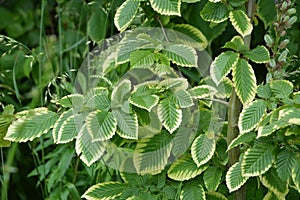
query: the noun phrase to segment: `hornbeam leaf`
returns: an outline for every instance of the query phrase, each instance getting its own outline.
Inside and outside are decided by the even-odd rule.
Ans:
[[[150,0],[150,3],[153,9],[157,12],[163,15],[174,15],[181,16],[180,8],[181,4],[181,1],[179,0],[163,0],[165,1],[157,0]]]
[[[106,149],[106,143],[102,141],[97,142],[93,142],[92,139],[92,138],[88,132],[87,127],[86,129],[86,124],[84,124],[79,132],[77,137],[75,146],[76,152],[77,154],[84,163],[88,166],[89,166],[98,160],[102,157]]]
[[[280,178],[284,181],[288,181],[291,176],[294,166],[297,161],[295,154],[287,150],[283,150],[277,155],[276,162],[276,167],[277,173],[279,177]]]
[[[205,200],[205,192],[203,188],[200,184],[196,183],[190,183],[191,182],[184,184],[184,185],[181,191],[180,198],[182,200]]]
[[[219,23],[225,21],[227,18],[228,20],[228,14],[229,12],[225,4],[224,4],[220,2],[217,3],[207,2],[204,7],[202,11],[200,13],[201,17],[206,21],[217,23]]]
[[[239,59],[238,63],[233,67],[233,79],[236,92],[239,98],[244,105],[247,104],[253,100],[255,96],[257,87],[256,82],[256,77],[251,65],[245,60],[243,59]]]
[[[222,80],[230,71],[237,63],[239,58],[239,54],[231,51],[227,51],[222,53],[217,57],[215,58],[210,67],[210,74],[214,82],[218,85]]]
[[[274,80],[270,82],[270,86],[272,91],[276,96],[276,97],[280,98],[284,98],[288,97],[292,94],[293,90],[293,85],[290,81],[284,80]]]
[[[128,189],[128,184],[124,183],[116,182],[105,182],[101,183],[94,185],[87,190],[82,196],[82,198],[84,198],[88,200],[109,200],[118,198],[123,192],[127,187]]]
[[[240,35],[242,35],[242,37],[244,37],[252,33],[253,27],[250,21],[250,20],[243,10],[234,10],[229,12],[229,18],[233,26]]]
[[[99,110],[92,112],[87,116],[86,120],[86,124],[88,131],[92,138],[92,142],[99,141],[103,141],[108,140],[113,137],[117,128],[117,123],[116,119],[111,112],[101,111],[102,110]]]
[[[152,92],[145,90],[147,91],[143,91],[139,92],[139,91],[132,93],[129,99],[129,102],[133,105],[140,108],[145,109],[149,112],[151,111],[154,106],[156,106],[159,101],[159,97],[156,95],[150,93]]]
[[[238,162],[231,166],[226,175],[226,184],[229,190],[229,192],[232,192],[238,190],[241,186],[245,184],[249,177],[243,176],[242,177],[241,164],[242,163]]]
[[[130,64],[132,68],[145,68],[147,69],[153,66],[155,62],[155,54],[150,50],[136,50],[130,54]]]
[[[216,191],[221,181],[222,175],[222,170],[219,169],[221,168],[214,166],[213,166],[209,168],[204,172],[203,178],[205,185],[208,191]]]
[[[163,50],[163,54],[173,63],[183,67],[197,67],[197,60],[198,58],[196,50],[188,46],[180,44],[176,44],[168,46]]]
[[[231,150],[232,149],[241,144],[246,144],[248,142],[252,141],[256,136],[257,135],[253,132],[252,132],[245,134],[241,134],[232,141],[229,145],[227,151]]]
[[[165,167],[168,163],[168,158],[170,157],[172,146],[172,142],[171,138],[168,133],[160,133],[162,134],[157,134],[151,138],[147,138],[143,139],[139,142],[138,143],[134,152],[133,160],[137,173],[142,175],[147,174],[157,174],[161,172]]]
[[[266,113],[266,110],[267,106],[264,100],[255,100],[244,107],[239,117],[238,125],[240,132],[240,134],[243,134],[249,132],[255,128],[261,120]]]
[[[183,43],[188,45],[199,50],[202,50],[206,48],[208,44],[208,42],[206,38],[200,30],[193,26],[188,24],[177,24],[172,28],[175,30],[184,34],[184,36],[188,36],[187,37],[183,37],[182,38],[180,34],[178,39],[182,41]]]
[[[64,107],[69,108],[75,107],[79,107],[83,104],[84,100],[84,99],[83,95],[79,94],[71,94],[66,96],[65,96],[60,99],[58,103]]]
[[[194,140],[194,141],[191,148],[191,152],[193,160],[194,160],[198,167],[206,163],[211,159],[214,154],[216,146],[215,140],[214,139],[210,139],[205,135],[207,134],[203,134],[199,136]]]
[[[59,129],[56,143],[67,143],[71,141],[76,138],[81,129],[82,126],[86,118],[87,114],[85,113],[77,113],[79,114],[74,114],[67,118],[61,125],[60,129]],[[62,117],[61,120],[63,119]]]
[[[174,92],[174,96],[176,100],[176,101],[180,108],[186,108],[190,107],[194,105],[193,100],[191,96],[188,91],[183,90],[179,90],[179,91]]]
[[[256,63],[266,63],[270,61],[270,56],[269,52],[267,48],[263,46],[258,46],[252,50],[249,51],[244,53],[244,56],[248,58],[252,61]]]
[[[140,5],[140,1],[138,0],[127,0],[118,8],[114,18],[114,22],[116,26],[119,31],[123,31],[131,24],[134,19],[135,16],[138,11]]]
[[[238,51],[244,51],[250,49],[246,47],[243,40],[241,36],[234,36],[230,41],[226,42],[224,46],[222,48],[232,49],[232,50],[240,52]]]
[[[159,119],[162,123],[165,128],[172,134],[180,125],[182,121],[182,110],[178,108],[177,107],[176,102],[172,101],[172,99],[168,98],[161,101],[158,106],[158,115]]]
[[[68,118],[74,114],[74,110],[72,109],[70,109],[66,111],[61,114],[59,118],[54,125],[52,132],[53,140],[54,138],[54,143],[57,143],[58,138],[58,134],[60,130],[62,125]]]
[[[129,93],[131,89],[131,84],[130,80],[125,79],[119,83],[114,89],[112,92],[111,96],[111,100],[112,108],[117,107],[121,107],[126,100],[128,100],[129,96]]]
[[[222,194],[218,192],[212,191],[207,191],[206,194],[206,200],[227,200],[227,198]]]
[[[190,93],[194,99],[210,98],[211,97],[216,94],[218,93],[217,89],[212,86],[208,85],[199,85],[201,86],[196,86],[189,90]]]
[[[198,167],[192,159],[191,157],[185,156],[184,156],[175,161],[170,167],[167,173],[168,173],[168,177],[174,180],[179,181],[183,181],[191,179],[199,175],[209,167],[207,165],[203,165],[199,167]]]
[[[260,179],[263,185],[273,192],[279,199],[285,199],[284,197],[287,195],[288,191],[288,182],[286,179],[285,181],[279,178],[277,173],[275,169],[273,168],[271,168],[271,169],[260,177]]]
[[[270,169],[274,160],[274,156],[272,153],[273,148],[265,143],[265,146],[258,146],[250,148],[246,151],[243,157],[242,162],[242,175],[245,176],[249,177],[256,176],[263,174]]]
[[[127,113],[120,109],[113,109],[112,112],[117,122],[117,128],[118,126],[117,133],[122,137],[128,139],[137,139],[138,137],[138,122],[137,115],[134,113]]]
[[[295,185],[298,192],[300,193],[300,162],[298,159],[297,161],[294,165],[292,173],[292,179]]]
[[[26,114],[15,121],[10,125],[4,138],[6,140],[17,142],[24,142],[31,141],[36,138],[48,132],[50,128],[52,128],[59,116],[55,113],[50,111],[45,108],[35,108],[37,109],[30,110],[26,112]]]
[[[269,192],[264,196],[263,200],[280,200],[282,199],[273,193],[273,192],[269,190]]]

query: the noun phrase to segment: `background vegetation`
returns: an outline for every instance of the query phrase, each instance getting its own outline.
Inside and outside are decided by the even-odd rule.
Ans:
[[[300,137],[299,51],[300,43],[300,3],[292,0],[138,0],[102,0],[94,1],[66,0],[33,1],[0,1],[0,104],[1,108],[0,125],[1,167],[0,177],[1,183],[1,200],[10,199],[79,199],[83,197],[87,199],[279,199],[299,199],[300,185]],[[112,97],[121,86],[117,84],[124,73],[139,64],[158,64],[166,66],[167,73],[174,68],[179,71],[191,87],[187,96],[199,105],[199,128],[190,138],[191,142],[183,156],[170,165],[159,160],[151,166],[158,170],[147,173],[146,169],[139,168],[129,160],[124,165],[136,168],[136,174],[121,172],[98,161],[92,161],[99,152],[82,147],[80,153],[75,149],[76,141],[68,135],[66,141],[55,137],[55,131],[68,112],[77,106],[63,100],[70,99],[74,102],[74,88],[76,76],[81,65],[90,52],[102,41],[120,32],[140,27],[156,27],[160,30],[164,28],[180,31],[193,38],[196,43],[192,44],[180,41],[185,50],[176,49],[173,56],[168,49],[160,49],[159,44],[167,45],[166,38],[154,41],[147,39],[154,47],[146,52],[150,59],[143,60],[142,56],[146,49],[133,49],[123,63],[112,63],[112,70],[105,74],[112,82],[113,87],[99,84],[108,90],[108,101],[114,101]],[[128,139],[118,122],[118,134],[111,133],[109,140],[117,146],[146,152],[150,149],[169,147],[169,141],[179,134],[175,127],[182,122],[175,116],[168,125],[166,121],[167,116],[161,116],[163,127],[147,141],[136,138]],[[177,103],[179,108],[167,107],[164,99],[167,92],[148,89],[151,95],[156,95],[159,100],[154,104],[141,106],[141,102],[133,98],[134,92],[130,91],[132,115],[137,115],[139,126],[147,126],[147,116],[153,106],[174,110],[178,113],[190,106]],[[201,74],[193,68],[194,63],[189,60],[182,60],[185,51],[197,52],[204,50],[213,58],[213,63],[206,73]],[[225,122],[218,121],[222,113],[213,113],[213,106],[224,106],[225,101],[227,113]],[[105,108],[94,108],[85,114],[94,113],[89,118],[98,117]],[[218,129],[210,130],[207,121],[223,124]],[[220,82],[226,86],[222,94],[214,92]],[[91,160],[84,156],[86,151],[92,152]],[[176,143],[172,146],[172,156],[176,155],[175,151]],[[39,123],[43,125],[38,131],[34,127]],[[88,102],[87,94],[82,97]],[[216,98],[222,102],[211,101]]]

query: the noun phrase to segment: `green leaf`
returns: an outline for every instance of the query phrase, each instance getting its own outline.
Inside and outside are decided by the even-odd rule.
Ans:
[[[87,32],[89,36],[93,41],[97,42],[103,40],[106,36],[106,32],[108,27],[107,14],[104,9],[100,9],[93,13],[93,14],[88,21],[87,26]]]
[[[200,13],[201,17],[205,20],[210,22],[219,23],[224,21],[229,18],[228,17],[229,12],[227,8],[224,4],[219,2],[217,3],[207,2],[203,9]]]
[[[228,74],[231,70],[237,63],[239,59],[239,54],[231,51],[227,51],[220,54],[220,55],[216,57],[210,67],[210,74],[212,78],[212,79],[218,86],[224,77],[228,75]]]
[[[159,119],[165,128],[172,134],[180,125],[182,121],[182,110],[178,108],[178,107],[174,101],[171,101],[173,100],[168,98],[161,101],[158,106],[158,115]]]
[[[250,133],[238,135],[229,145],[227,151],[228,151],[234,148],[239,145],[248,143],[249,142],[253,141],[253,140],[256,136],[257,135],[253,132],[250,132]]]
[[[273,192],[279,199],[286,199],[284,198],[288,192],[288,181],[284,181],[278,177],[276,170],[273,168],[270,169],[270,170],[260,177],[260,179],[263,185]]]
[[[225,43],[225,44],[222,48],[232,49],[232,50],[240,52],[240,51],[244,51],[250,49],[248,48],[244,45],[244,41],[243,41],[242,37],[238,36],[234,36],[230,41]]]
[[[168,177],[174,180],[178,181],[182,181],[189,180],[199,175],[208,168],[206,165],[201,165],[203,166],[198,167],[192,159],[191,157],[184,156],[175,161],[170,167],[168,171]]]
[[[240,132],[240,134],[243,134],[249,132],[255,128],[261,120],[266,113],[267,105],[265,101],[263,100],[255,100],[244,107],[239,117],[238,125]]]
[[[272,91],[278,99],[279,98],[284,98],[288,97],[292,94],[293,90],[293,84],[287,80],[274,80],[270,82],[270,86]]]
[[[277,155],[276,162],[276,167],[277,173],[280,179],[287,182],[291,176],[293,168],[297,161],[295,154],[287,150],[283,150]]]
[[[80,130],[77,137],[75,146],[76,152],[77,154],[84,163],[88,166],[89,166],[98,160],[102,157],[106,149],[106,143],[102,141],[97,142],[93,142],[91,137],[90,134],[89,134],[85,124],[84,124]]]
[[[8,128],[12,122],[14,117],[14,106],[12,105],[9,105],[5,106],[1,115],[0,116],[0,147],[9,147],[11,143],[10,141],[4,139],[4,138],[6,135]]]
[[[271,191],[270,191],[264,196],[263,200],[282,200],[278,197],[276,196],[278,195],[276,195]]]
[[[252,33],[253,27],[250,21],[250,20],[243,10],[234,10],[229,12],[229,18],[233,26],[240,35],[242,35],[242,37],[244,37]]]
[[[249,148],[245,153],[242,160],[242,175],[245,176],[257,176],[263,174],[270,169],[274,160],[274,157],[272,153],[272,147],[266,144],[263,146],[258,146]]]
[[[196,86],[189,90],[189,91],[193,98],[197,99],[208,98],[212,97],[214,95],[218,92],[217,89],[209,85],[199,85],[201,86]]]
[[[227,198],[222,194],[218,192],[213,191],[210,191],[206,192],[206,200],[227,200]]]
[[[238,7],[244,5],[247,0],[231,0],[228,2],[231,6],[235,7]]]
[[[206,187],[208,191],[216,191],[220,184],[222,176],[222,171],[217,167],[213,166],[211,167],[210,167],[204,172],[203,179]]]
[[[119,83],[113,90],[111,96],[111,107],[114,108],[118,108],[122,107],[123,103],[129,98],[129,93],[131,89],[131,84],[130,80],[125,79]]]
[[[166,79],[165,79],[160,82],[158,87],[163,87],[165,89],[171,90],[173,92],[181,90],[186,90],[188,88],[189,84],[186,78],[168,78]]]
[[[265,28],[266,30],[268,26],[272,25],[272,23],[275,19],[276,15],[276,11],[275,4],[274,0],[258,0],[257,4],[257,13],[259,17],[263,22],[265,26]]]
[[[294,165],[294,167],[292,173],[292,179],[295,185],[298,192],[300,193],[300,162],[298,159],[297,161]]]
[[[237,190],[242,186],[243,186],[248,179],[250,177],[243,176],[242,173],[241,168],[241,164],[242,163],[238,162],[236,163],[230,167],[226,175],[226,184],[228,188],[230,193]]]
[[[123,192],[127,187],[128,189],[128,184],[124,183],[114,182],[103,182],[105,183],[101,183],[94,185],[87,190],[82,196],[82,198],[86,198],[88,200],[109,200],[118,198]]]
[[[182,190],[181,189],[180,199],[183,200],[205,200],[205,192],[203,188],[200,184],[194,183],[193,183],[187,182],[189,183],[185,183]]]
[[[181,1],[179,0],[163,0],[165,1],[157,0],[150,0],[150,3],[153,9],[157,12],[163,15],[174,15],[181,16],[180,8],[181,4]]]
[[[63,123],[71,116],[73,115],[75,111],[72,109],[70,109],[66,111],[61,114],[59,118],[54,125],[52,132],[53,140],[54,138],[54,143],[57,143],[59,132]]]
[[[259,85],[257,89],[257,95],[262,98],[270,98],[272,94],[270,86],[270,84],[268,83],[264,85]]]
[[[157,134],[153,137],[151,138],[143,139],[139,142],[138,143],[134,152],[133,161],[138,174],[157,174],[161,172],[168,163],[168,159],[171,153],[172,146],[172,142],[171,139],[167,133],[165,134]]]
[[[119,31],[123,31],[131,24],[134,19],[135,16],[138,11],[140,5],[140,1],[138,0],[126,0],[117,10],[115,15],[114,20],[115,25]]]
[[[59,100],[59,104],[62,105],[62,106],[67,108],[78,107],[82,106],[82,105],[84,101],[84,99],[83,95],[79,94],[73,94],[65,96]]]
[[[243,59],[239,59],[238,63],[233,67],[233,79],[236,92],[239,98],[244,105],[247,104],[252,101],[255,97],[257,87],[256,82],[256,77],[251,65],[245,60]]]
[[[201,1],[202,0],[182,0],[182,2],[189,3],[193,3]]]
[[[159,97],[157,95],[151,94],[151,91],[146,89],[142,91],[138,90],[136,92],[132,93],[129,99],[129,102],[133,105],[140,108],[145,109],[149,112],[151,111],[153,107],[157,105],[159,101]]]
[[[85,107],[93,109],[103,110],[108,111],[111,107],[111,103],[108,97],[108,93],[107,88],[103,88],[100,87],[96,88],[95,88],[91,91],[87,93],[85,97],[86,101]]]
[[[67,118],[66,118],[62,124],[58,132],[56,143],[67,143],[71,141],[76,138],[86,118],[87,114],[86,113],[82,114],[84,113],[74,114]],[[61,118],[59,119],[61,120],[65,118],[65,117]]]
[[[270,61],[270,54],[267,48],[263,46],[258,46],[252,50],[245,52],[244,55],[245,57],[256,63],[266,63]]]
[[[134,113],[127,113],[123,111],[120,109],[115,109],[111,111],[116,119],[118,128],[117,131],[117,133],[122,137],[128,139],[137,139],[138,137],[138,122],[137,115]]]
[[[30,110],[26,112],[26,114],[15,121],[10,125],[4,138],[6,140],[17,142],[24,142],[31,141],[34,139],[39,137],[44,134],[48,132],[50,128],[52,128],[59,116],[55,113],[50,111],[45,108],[35,108],[37,109]]]
[[[155,54],[150,50],[135,50],[137,51],[133,51],[130,55],[130,66],[133,68],[146,68],[146,69],[150,68],[154,65],[155,61]]]
[[[174,30],[184,34],[185,35],[180,34],[178,39],[189,46],[190,46],[197,49],[198,50],[202,50],[206,48],[208,44],[208,42],[206,38],[200,30],[193,26],[188,24],[176,24],[173,28]]]
[[[186,108],[190,107],[194,105],[193,100],[191,96],[188,91],[183,90],[179,90],[179,91],[174,92],[174,96],[176,100],[176,101],[180,108]]]
[[[170,45],[166,47],[163,51],[163,54],[173,63],[178,65],[182,67],[197,67],[197,59],[198,59],[196,50],[188,46],[181,44],[173,44],[175,45]]]
[[[99,141],[103,141],[108,140],[113,137],[117,128],[117,121],[116,119],[111,112],[101,111],[102,110],[99,110],[92,112],[87,116],[86,120],[86,124],[88,131],[92,138],[92,142]]]
[[[216,146],[215,140],[214,139],[210,139],[204,134],[202,134],[195,139],[191,147],[191,152],[193,160],[194,160],[198,167],[205,164],[206,163],[211,159],[214,154]]]

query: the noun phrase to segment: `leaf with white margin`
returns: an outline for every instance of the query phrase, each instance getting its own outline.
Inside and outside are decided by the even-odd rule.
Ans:
[[[54,140],[54,143],[58,143],[57,142],[58,135],[62,125],[68,118],[74,114],[74,110],[72,109],[70,109],[62,113],[57,121],[56,121],[52,130],[52,136]]]
[[[187,45],[197,49],[198,50],[202,50],[206,48],[208,44],[208,42],[206,38],[201,31],[197,28],[191,25],[187,24],[176,24],[173,28],[173,30],[177,31],[184,34],[185,35],[183,37],[182,38],[180,33],[178,39],[183,42],[181,43],[187,44]]]
[[[181,191],[180,198],[182,200],[204,200],[206,199],[205,194],[205,192],[201,184],[192,182],[187,182],[189,183],[185,183]]]
[[[170,178],[177,181],[183,181],[192,179],[199,175],[207,169],[208,167],[209,166],[205,165],[198,167],[192,159],[191,157],[187,156],[183,156],[175,161],[170,167],[167,173],[169,178]]]
[[[122,138],[129,139],[138,139],[138,122],[137,115],[134,113],[127,113],[120,109],[113,109],[112,112],[117,122],[117,128],[118,126],[117,132]]]
[[[92,112],[87,116],[86,120],[86,124],[88,131],[92,138],[92,142],[99,141],[103,141],[111,139],[114,135],[116,131],[117,127],[117,123],[116,119],[111,112],[101,111],[102,110],[98,110],[93,112]]]
[[[212,86],[208,85],[199,85],[201,86],[196,86],[189,90],[190,93],[194,99],[199,99],[212,97],[214,95],[218,93],[217,89]]]
[[[179,127],[182,121],[182,110],[178,108],[175,101],[170,98],[166,98],[168,99],[164,99],[159,103],[158,108],[158,116],[163,125],[170,133],[171,134]]]
[[[260,180],[264,186],[270,190],[280,199],[285,199],[285,197],[289,191],[288,188],[288,182],[287,180],[285,181],[279,178],[277,173],[275,169],[273,168],[271,168],[271,169],[260,177]]]
[[[227,200],[227,198],[222,194],[218,192],[212,191],[206,191],[206,199],[209,200]]]
[[[227,76],[231,70],[237,63],[239,58],[239,54],[232,51],[227,51],[220,54],[220,55],[215,58],[210,67],[210,74],[212,78],[212,79],[218,86],[220,82],[221,82],[223,78]]]
[[[106,149],[106,143],[102,141],[97,142],[93,142],[91,137],[90,134],[89,134],[85,124],[84,124],[81,129],[77,137],[75,145],[76,152],[77,154],[84,163],[88,166],[89,166],[94,163],[102,157]]]
[[[134,165],[138,174],[144,175],[145,174],[152,174],[152,175],[160,173],[165,167],[168,163],[168,158],[169,158],[171,154],[172,144],[172,138],[167,135],[169,134],[165,132],[163,133],[154,135],[153,137],[149,138],[145,138],[138,142],[135,149],[133,159]]]
[[[181,6],[181,0],[162,0],[164,1],[158,0],[150,0],[151,7],[157,12],[163,15],[174,15],[181,16],[180,8]]]
[[[220,2],[217,3],[207,2],[204,7],[202,11],[200,13],[201,17],[206,21],[217,23],[223,22],[224,21],[228,19],[228,14],[229,12],[225,4],[224,4]]]
[[[91,186],[82,196],[82,198],[84,198],[88,200],[108,200],[115,199],[122,195],[123,191],[127,188],[128,188],[128,184],[124,183],[116,182],[104,182]]]
[[[295,185],[298,192],[300,192],[300,162],[298,159],[297,161],[294,165],[292,172],[292,179]]]
[[[52,128],[58,118],[57,114],[51,111],[47,110],[47,108],[37,108],[24,112],[23,116],[19,118],[10,125],[4,138],[6,140],[12,141],[15,142],[24,142],[31,141],[34,139],[39,137],[44,134],[48,132],[50,128]]]
[[[76,138],[81,129],[82,126],[86,118],[87,114],[88,113],[77,113],[79,114],[75,114],[67,118],[62,124],[60,128],[58,134],[57,141],[56,143],[60,144],[67,143],[71,141]]]
[[[288,97],[292,94],[294,85],[289,81],[287,80],[273,80],[270,82],[270,86],[272,91],[275,95],[276,97],[280,98],[284,98]]]
[[[151,111],[154,106],[156,106],[159,101],[159,97],[156,95],[150,93],[152,92],[145,90],[147,91],[136,92],[132,93],[129,99],[129,102],[133,105],[140,108],[145,109],[149,112]]]
[[[178,44],[174,44],[166,47],[162,52],[171,62],[178,65],[182,67],[197,67],[197,60],[198,58],[196,50],[186,45]]]
[[[214,154],[216,147],[216,143],[214,139],[210,139],[205,135],[207,134],[202,134],[196,138],[193,143],[191,147],[191,154],[194,161],[197,165],[198,167],[205,164],[211,159]]]
[[[216,191],[219,186],[221,182],[222,175],[222,171],[219,167],[213,166],[211,166],[204,172],[203,177],[204,183],[208,191]]]
[[[65,96],[61,98],[58,102],[58,103],[64,107],[69,108],[75,107],[79,107],[82,106],[82,105],[84,101],[84,96],[80,94],[72,94]]]
[[[273,163],[274,159],[275,159],[273,154],[272,153],[273,148],[270,145],[264,144],[264,146],[258,146],[249,148],[245,153],[242,159],[242,175],[245,176],[249,177],[258,176],[262,174],[263,174],[270,169]]]
[[[242,35],[242,37],[244,37],[252,33],[253,27],[248,16],[247,16],[243,10],[234,10],[229,12],[229,18],[233,26],[240,35]]]
[[[226,42],[224,46],[222,48],[232,49],[232,50],[240,52],[241,51],[249,50],[249,48],[245,46],[244,41],[242,37],[238,35],[239,36],[234,36],[230,41]]]
[[[226,175],[226,182],[227,188],[228,188],[230,193],[235,191],[238,190],[241,186],[245,184],[245,183],[249,178],[250,177],[242,176],[241,165],[241,164],[242,163],[238,162],[236,163],[230,167]]]
[[[266,113],[267,105],[265,101],[263,100],[258,99],[250,103],[244,107],[239,117],[238,125],[240,132],[240,134],[243,134],[249,132],[255,128],[259,123],[261,121],[263,117]]]
[[[290,179],[292,172],[293,169],[297,161],[296,154],[293,152],[288,151],[290,150],[283,150],[277,155],[276,162],[276,170],[278,175],[280,179],[287,181]]]
[[[159,84],[158,87],[162,87],[166,89],[168,89],[172,91],[186,90],[187,89],[189,84],[187,80],[188,79],[183,78],[179,77],[181,78],[170,78],[162,80]]]
[[[257,46],[257,47],[251,50],[244,53],[243,55],[247,58],[254,62],[259,64],[264,63],[266,63],[270,61],[270,54],[268,50],[265,46]]]
[[[124,31],[132,22],[133,21],[135,16],[138,11],[140,5],[140,1],[138,0],[126,0],[117,10],[114,18],[114,22],[116,26],[119,31]]]
[[[232,72],[234,84],[237,95],[241,101],[243,105],[247,104],[252,101],[255,97],[257,88],[256,81],[256,77],[254,71],[252,67],[247,61],[243,59],[239,59],[238,63],[233,67],[233,74]]]
[[[253,132],[252,132],[245,134],[241,134],[239,135],[233,140],[232,141],[229,145],[227,149],[228,152],[230,150],[241,144],[245,144],[251,141],[253,141],[256,136],[257,135]]]
[[[183,90],[179,90],[179,91],[174,92],[174,94],[173,94],[176,100],[176,101],[180,108],[186,108],[190,107],[194,105],[193,100],[191,96],[188,91]]]
[[[111,96],[111,100],[112,108],[118,107],[122,107],[123,103],[127,100],[128,100],[129,96],[129,92],[131,91],[131,84],[130,80],[125,79],[119,83],[113,90]]]

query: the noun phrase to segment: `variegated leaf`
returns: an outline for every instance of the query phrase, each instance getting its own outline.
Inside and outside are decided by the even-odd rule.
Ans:
[[[216,146],[215,140],[214,139],[210,139],[204,134],[202,134],[195,139],[192,145],[191,150],[192,157],[194,161],[197,165],[198,167],[205,164],[206,163],[211,159],[214,154]]]
[[[113,109],[112,112],[117,122],[117,128],[118,126],[117,133],[122,137],[128,139],[137,139],[138,137],[138,122],[137,115],[134,113],[127,113],[120,109]]]
[[[193,183],[185,183],[181,191],[180,198],[180,200],[205,200],[205,192],[203,188],[200,184],[191,182]]]
[[[180,8],[181,4],[181,0],[163,0],[165,1],[157,0],[150,0],[150,3],[153,9],[157,12],[163,15],[174,15],[181,16]]]
[[[243,176],[242,173],[241,168],[241,164],[242,163],[238,162],[236,163],[230,167],[226,175],[226,184],[229,190],[229,192],[232,192],[237,190],[242,186],[243,186],[248,179],[250,177]]]
[[[251,50],[244,53],[244,56],[252,61],[256,63],[266,63],[270,61],[270,54],[267,48],[263,46],[257,46],[257,47]]]
[[[119,31],[123,31],[131,24],[134,19],[135,16],[138,11],[140,5],[140,1],[138,0],[127,0],[118,8],[114,18],[114,22],[116,26]]]
[[[244,37],[252,33],[253,27],[248,16],[247,16],[243,10],[241,10],[237,9],[237,10],[230,11],[229,16],[229,18],[233,26],[240,35],[242,35],[242,37]]]
[[[84,198],[88,200],[110,200],[115,199],[122,195],[123,191],[127,188],[128,188],[128,184],[124,183],[116,182],[104,182],[91,186],[82,196],[82,198]]]
[[[217,23],[219,23],[224,21],[229,18],[228,17],[229,12],[225,4],[224,4],[220,2],[217,3],[207,2],[204,7],[202,11],[200,13],[201,17],[206,21]]]
[[[163,54],[173,63],[183,67],[197,67],[197,60],[198,58],[196,50],[186,45],[180,44],[176,44],[168,46],[163,50]]]

